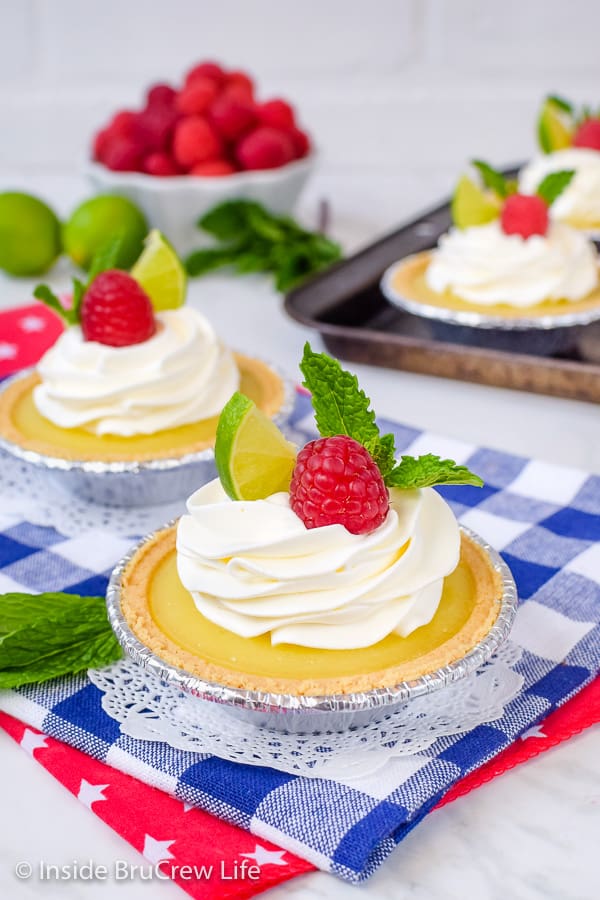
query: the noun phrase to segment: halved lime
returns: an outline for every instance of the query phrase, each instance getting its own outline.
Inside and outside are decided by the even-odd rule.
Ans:
[[[500,212],[502,201],[493,191],[481,187],[464,174],[459,180],[451,202],[451,213],[454,224],[461,229],[485,224],[497,218]]]
[[[216,467],[224,490],[233,500],[252,500],[263,499],[276,492],[288,490],[296,458],[296,448],[284,436],[277,426],[244,394],[236,392],[222,410],[217,427],[215,447],[215,457]]]
[[[566,148],[571,146],[575,128],[573,117],[561,103],[554,98],[550,97],[545,100],[537,122],[537,131],[539,143],[543,152],[547,153]]]
[[[144,250],[131,270],[131,274],[149,296],[155,310],[159,311],[179,308],[184,304],[186,292],[186,274],[182,264],[175,251],[161,232],[155,229],[150,232],[144,242]]]

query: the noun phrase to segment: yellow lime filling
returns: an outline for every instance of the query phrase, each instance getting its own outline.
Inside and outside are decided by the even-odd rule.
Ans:
[[[334,650],[312,649],[289,644],[272,646],[268,633],[254,638],[241,637],[207,620],[195,607],[192,596],[182,584],[177,573],[175,549],[161,558],[151,575],[147,594],[150,613],[157,627],[178,646],[205,661],[233,671],[274,678],[307,679],[335,678],[373,672],[414,660],[442,645],[460,631],[472,614],[476,599],[476,582],[470,567],[463,557],[454,572],[445,579],[442,597],[437,611],[430,623],[416,630],[405,638],[392,634],[371,647],[352,650]]]
[[[27,441],[50,448],[56,448],[57,455],[62,456],[67,451],[73,456],[80,455],[84,458],[116,458],[122,453],[124,459],[138,458],[144,455],[182,450],[196,444],[212,445],[215,438],[218,416],[174,428],[162,430],[148,435],[136,435],[129,437],[114,435],[96,435],[82,427],[66,429],[54,424],[39,412],[33,400],[33,390],[37,381],[33,381],[29,389],[23,391],[15,401],[10,414],[15,429]],[[280,380],[265,365],[254,360],[246,361],[244,357],[237,357],[240,374],[240,390],[250,398],[269,415],[273,414],[280,404],[273,409],[273,383]]]
[[[425,252],[407,260],[396,272],[393,281],[394,290],[401,296],[427,305],[461,311],[476,311],[488,314],[512,318],[538,316],[546,314],[562,314],[576,309],[581,310],[597,307],[600,303],[600,286],[582,300],[574,302],[566,300],[547,300],[530,307],[515,307],[508,304],[497,304],[486,306],[468,301],[451,291],[437,292],[430,288],[426,280],[426,272],[431,260],[431,253]]]

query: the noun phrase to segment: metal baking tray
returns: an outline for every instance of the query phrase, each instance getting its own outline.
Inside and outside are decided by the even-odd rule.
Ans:
[[[549,351],[547,335],[543,344],[539,340],[539,333],[491,335],[480,329],[451,326],[440,328],[439,324],[401,310],[386,301],[379,286],[382,274],[394,261],[435,246],[439,237],[450,225],[450,205],[445,202],[304,283],[285,297],[285,310],[296,320],[319,331],[329,351],[338,357],[352,361],[461,380],[599,403],[600,399],[600,323],[559,330],[565,332]],[[513,176],[516,170],[512,169],[505,174]]]

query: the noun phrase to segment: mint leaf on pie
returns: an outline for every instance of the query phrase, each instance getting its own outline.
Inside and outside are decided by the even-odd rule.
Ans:
[[[541,181],[536,190],[536,194],[550,206],[555,201],[571,182],[575,174],[575,170],[565,170],[550,173]]]
[[[368,451],[379,468],[386,486],[407,490],[444,484],[459,484],[482,486],[483,480],[465,467],[431,454],[418,457],[403,456],[397,465],[394,436],[390,434],[381,435],[375,420],[375,414],[370,405],[371,401],[359,386],[356,376],[343,369],[338,361],[324,353],[314,353],[307,341],[300,367],[304,377],[304,385],[311,393],[317,428],[322,437],[347,435],[363,445]]]
[[[387,486],[403,489],[414,489],[446,484],[461,484],[481,487],[484,483],[482,479],[470,471],[467,467],[460,465],[449,459],[444,460],[433,454],[428,454],[420,457],[402,456],[400,462],[389,474],[385,481]]]
[[[120,658],[121,650],[107,619],[104,598],[52,593],[35,595],[11,593],[0,596],[0,688],[10,688],[33,682],[41,682],[60,675],[72,674],[87,668],[106,665]]]
[[[375,413],[370,407],[370,400],[360,388],[356,376],[342,368],[338,361],[324,353],[314,353],[307,341],[300,367],[304,380],[303,384],[311,393],[317,427],[321,436],[348,435],[366,446],[368,442],[375,442],[379,440],[379,429],[375,422]]]
[[[556,107],[566,113],[570,114],[574,112],[574,105],[567,100],[556,95],[547,95],[546,102],[552,103]]]
[[[506,198],[510,192],[509,186],[504,176],[484,161],[474,159],[471,164],[479,171],[482,180],[485,187],[491,190],[501,198]]]

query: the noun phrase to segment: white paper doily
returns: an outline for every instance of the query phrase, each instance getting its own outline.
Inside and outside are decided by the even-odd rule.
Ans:
[[[185,512],[185,497],[171,504],[142,507],[111,507],[93,503],[74,496],[52,480],[51,474],[44,470],[38,470],[0,450],[0,493],[3,513],[16,515],[32,524],[52,527],[68,537],[77,536],[91,530],[103,530],[120,537],[136,537],[150,532]]]
[[[412,755],[428,748],[439,738],[468,731],[479,725],[496,720],[503,715],[505,705],[517,695],[524,679],[512,668],[521,656],[521,649],[508,641],[489,662],[472,675],[428,695],[410,700],[380,722],[357,727],[345,732],[314,735],[292,734],[269,731],[237,718],[217,703],[202,701],[163,682],[128,658],[106,668],[88,671],[90,679],[103,692],[102,705],[106,713],[119,722],[122,733],[138,739],[164,742],[177,749],[213,755],[235,762],[275,768],[289,773],[315,777],[358,777],[377,770],[391,758]]]

